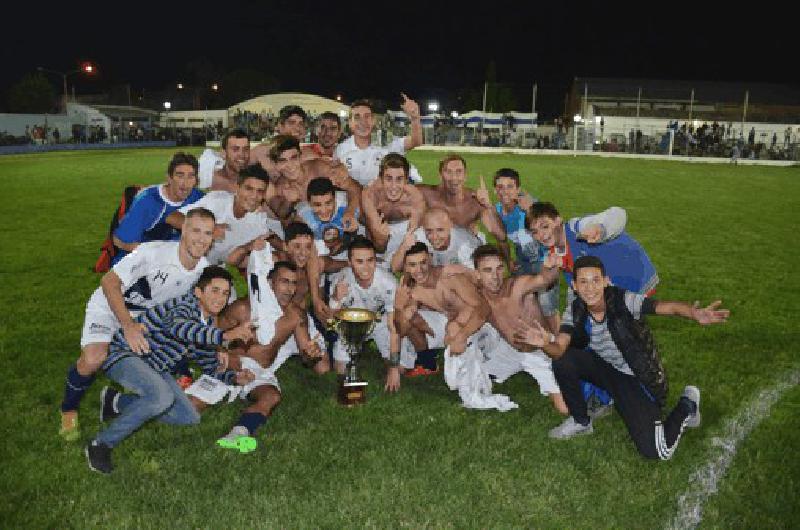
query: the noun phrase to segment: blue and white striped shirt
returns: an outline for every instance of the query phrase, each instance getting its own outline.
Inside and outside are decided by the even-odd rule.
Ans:
[[[191,292],[154,307],[137,317],[134,321],[145,325],[147,329],[145,337],[150,347],[150,352],[141,356],[153,369],[160,372],[167,371],[174,374],[177,366],[183,360],[194,361],[205,374],[230,383],[235,373],[231,370],[221,373],[215,373],[218,366],[217,347],[223,344],[223,330],[212,325],[212,318],[204,318],[197,297]],[[115,333],[109,346],[109,355],[102,367],[106,370],[122,358],[137,355],[130,348],[124,337],[123,328]]]

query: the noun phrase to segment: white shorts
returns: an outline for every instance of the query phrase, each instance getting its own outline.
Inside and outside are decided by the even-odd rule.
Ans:
[[[435,335],[426,334],[428,346],[429,349],[445,347],[444,341],[446,330],[447,318],[444,314],[430,310],[418,310],[417,313],[428,325]],[[416,359],[416,352],[412,343],[407,337],[402,338],[401,359],[401,364],[403,364],[403,359],[410,359],[411,365],[406,367],[412,368]]]
[[[119,330],[121,326],[114,314],[108,311],[100,311],[87,307],[82,331],[80,344],[82,348],[90,344],[101,343],[110,343],[114,334]]]
[[[386,320],[386,315],[383,315],[380,321],[376,323],[375,327],[366,340],[373,339],[382,358],[388,360],[390,351],[390,332]],[[333,355],[334,361],[341,362],[348,362],[350,357],[345,344],[340,338],[333,346]],[[413,347],[409,353],[406,348],[401,348],[401,352],[400,365],[406,368],[413,368],[416,355],[413,351]]]
[[[494,376],[497,382],[501,383],[513,375],[523,371],[528,373],[537,381],[542,395],[556,394],[561,392],[555,379],[551,365],[551,359],[539,349],[533,352],[521,352],[512,347],[495,329],[486,323],[478,333],[478,347],[484,357],[484,367],[490,375]]]

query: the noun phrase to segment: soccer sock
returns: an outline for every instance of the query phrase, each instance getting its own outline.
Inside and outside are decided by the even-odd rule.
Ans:
[[[424,368],[431,370],[437,370],[437,350],[433,349],[427,349],[417,352],[417,357],[416,364],[420,365]]]
[[[696,404],[684,396],[679,399],[676,405],[665,420],[664,426],[665,441],[670,448],[679,437],[681,433],[684,420],[691,414],[695,413],[697,409]]]
[[[258,428],[266,422],[267,417],[260,413],[254,412],[246,413],[248,412],[242,414],[237,423],[237,425],[245,427],[248,431],[250,436],[253,436]]]
[[[87,376],[82,376],[77,370],[77,365],[73,365],[68,372],[66,380],[64,396],[61,406],[61,412],[76,411],[84,394],[95,378],[94,374]]]

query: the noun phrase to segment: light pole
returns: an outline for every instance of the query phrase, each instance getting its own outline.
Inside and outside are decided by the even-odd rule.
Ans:
[[[165,129],[168,130],[169,126],[169,111],[171,107],[171,102],[167,101],[166,100],[163,104],[165,111],[166,120]]]
[[[576,156],[577,152],[577,129],[578,125],[582,120],[581,114],[575,114],[573,117],[573,156]]]
[[[45,72],[62,76],[63,84],[63,109],[66,114],[66,105],[68,100],[67,77],[76,73],[84,72],[88,75],[94,75],[96,72],[96,68],[91,62],[84,62],[78,69],[67,72],[63,72],[38,66],[37,70],[41,72]]]
[[[429,101],[427,107],[429,112],[433,113],[432,136],[432,143],[436,146],[436,113],[439,109],[439,105],[437,101]]]

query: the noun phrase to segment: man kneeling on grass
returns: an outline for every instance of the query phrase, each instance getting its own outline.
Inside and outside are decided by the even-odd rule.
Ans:
[[[718,309],[721,302],[717,301],[704,308],[682,302],[660,301],[610,285],[603,263],[596,256],[585,256],[575,259],[573,287],[577,297],[565,312],[558,337],[549,332],[536,322],[531,326],[522,324],[514,338],[541,348],[553,359],[552,367],[571,416],[560,425],[550,431],[550,437],[560,439],[594,432],[579,380],[586,380],[607,390],[613,397],[615,406],[641,455],[647,458],[670,459],[685,427],[697,427],[700,423],[700,390],[694,386],[687,386],[675,407],[662,424],[662,413],[667,393],[667,379],[656,349],[650,329],[642,318],[647,314],[681,316],[704,325],[726,322],[729,310]]]
[[[227,370],[228,354],[217,349],[226,342],[238,339],[249,340],[252,336],[251,324],[247,322],[225,332],[217,326],[217,317],[227,303],[232,283],[230,274],[219,266],[206,267],[191,293],[170,300],[149,310],[135,319],[146,331],[145,337],[149,344],[149,354],[136,354],[126,342],[122,329],[116,332],[109,347],[109,355],[102,367],[108,377],[134,393],[121,394],[106,386],[101,395],[102,406],[100,418],[102,422],[114,420],[84,448],[90,469],[104,473],[112,472],[111,450],[150,419],[156,418],[170,424],[197,424],[200,418],[197,408],[175,380],[175,371],[185,361],[194,361],[204,372],[226,382],[246,384],[254,378],[252,372]]]

